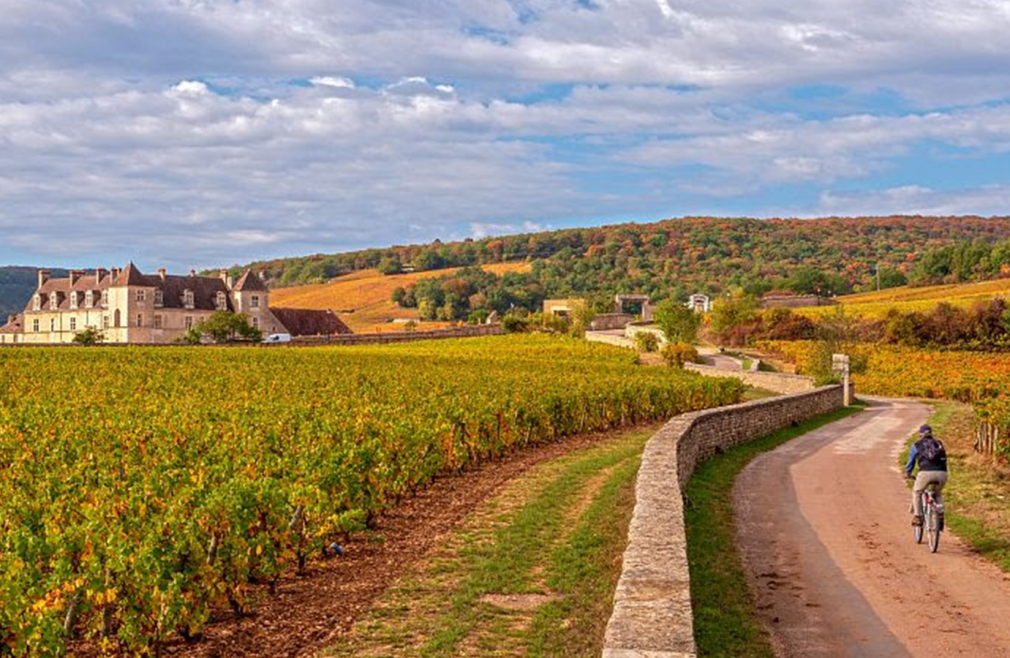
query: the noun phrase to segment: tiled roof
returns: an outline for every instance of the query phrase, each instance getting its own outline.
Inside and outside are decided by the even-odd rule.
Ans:
[[[258,275],[254,275],[251,270],[247,270],[239,279],[234,288],[235,291],[265,292],[267,290],[265,285]]]
[[[160,275],[145,275],[132,262],[114,278],[112,274],[105,274],[99,283],[95,273],[86,273],[77,277],[72,286],[70,277],[47,280],[36,292],[43,296],[41,310],[50,311],[50,295],[57,295],[59,311],[71,310],[70,297],[72,293],[78,294],[78,307],[84,310],[84,295],[89,289],[95,294],[94,308],[99,308],[101,291],[117,286],[126,286],[155,289],[163,292],[163,308],[184,308],[184,290],[192,290],[194,297],[194,308],[200,310],[217,310],[216,298],[219,292],[224,292],[228,310],[234,311],[234,304],[225,281],[220,278],[211,277]],[[31,299],[25,310],[32,311]]]
[[[131,261],[122,271],[117,278],[115,284],[117,286],[144,286],[149,284],[145,282],[145,277]]]
[[[271,307],[271,311],[277,319],[289,332],[293,336],[348,334],[353,333],[332,311],[326,310],[298,309],[278,307]]]
[[[0,333],[6,334],[21,333],[23,325],[23,316],[19,314],[10,319],[7,323],[0,327]]]

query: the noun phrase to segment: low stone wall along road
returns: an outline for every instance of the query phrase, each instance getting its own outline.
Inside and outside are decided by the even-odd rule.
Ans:
[[[779,656],[814,657],[968,656],[975,658],[1010,656],[1010,578],[975,554],[949,532],[944,532],[938,554],[930,554],[926,545],[913,543],[908,509],[910,496],[896,460],[908,437],[929,416],[929,407],[916,402],[878,399],[866,411],[809,433],[755,459],[739,476],[734,489],[738,539],[765,622],[771,630]]]

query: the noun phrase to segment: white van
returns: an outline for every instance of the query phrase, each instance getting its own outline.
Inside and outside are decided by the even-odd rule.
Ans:
[[[262,343],[266,344],[285,343],[290,343],[292,339],[291,335],[288,333],[274,333],[276,334],[271,334],[262,340]]]

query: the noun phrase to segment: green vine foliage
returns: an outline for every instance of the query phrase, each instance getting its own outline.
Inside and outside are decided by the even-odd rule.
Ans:
[[[439,474],[453,472],[529,445],[737,401],[743,388],[737,382],[633,365],[623,351],[557,336],[519,335],[460,341],[349,348],[304,348],[284,350],[189,349],[184,347],[0,350],[0,655],[35,656],[60,654],[85,639],[95,647],[137,655],[154,654],[162,640],[174,635],[196,636],[218,610],[246,611],[253,583],[268,584],[304,568],[306,560],[370,521]]]

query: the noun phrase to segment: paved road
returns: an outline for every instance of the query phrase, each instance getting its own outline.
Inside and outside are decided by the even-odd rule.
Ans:
[[[908,511],[909,499],[896,460],[906,438],[926,419],[930,409],[920,403],[876,399],[868,410],[808,434],[754,460],[739,476],[734,492],[738,538],[763,617],[772,632],[779,656],[971,656],[975,658],[1010,656],[1010,579],[945,531],[937,555],[912,541]]]

